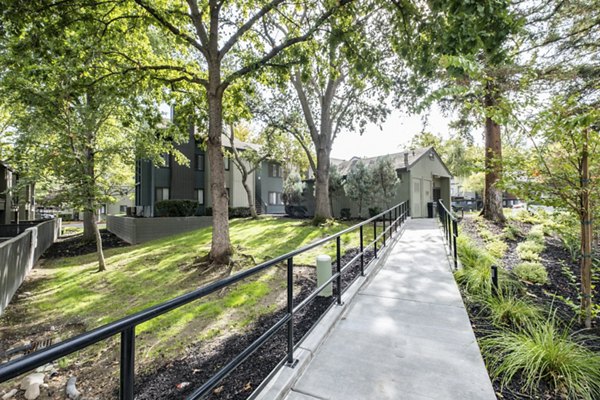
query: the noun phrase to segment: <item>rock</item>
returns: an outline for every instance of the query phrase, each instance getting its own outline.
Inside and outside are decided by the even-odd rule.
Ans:
[[[21,382],[20,388],[23,390],[27,391],[28,390],[30,386],[38,386],[44,383],[45,374],[43,373],[34,373],[25,377]]]
[[[25,391],[24,395],[25,399],[30,400],[34,400],[38,398],[40,394],[40,385],[38,384],[34,383],[29,385],[28,389]]]
[[[53,370],[54,368],[53,364],[52,363],[48,363],[50,364],[47,364],[37,368],[36,371],[37,372],[49,372]]]
[[[77,378],[73,376],[68,379],[66,387],[66,394],[68,399],[75,400],[79,400],[81,395],[79,391],[77,390],[75,385]]]
[[[7,393],[2,396],[2,400],[7,400],[12,398],[16,395],[17,391],[17,389],[12,389]]]

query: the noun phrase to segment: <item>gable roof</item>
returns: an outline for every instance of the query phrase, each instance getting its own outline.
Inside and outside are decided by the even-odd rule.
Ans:
[[[347,161],[344,161],[340,163],[336,163],[332,162],[332,164],[337,166],[338,170],[342,176],[347,175],[350,170],[358,161],[362,161],[366,167],[374,163],[379,159],[386,156],[390,158],[396,170],[410,170],[420,159],[431,151],[433,151],[451,177],[452,175],[439,155],[431,145],[427,147],[404,151],[380,156],[364,158],[354,157]],[[405,162],[405,154],[407,154],[407,166]]]

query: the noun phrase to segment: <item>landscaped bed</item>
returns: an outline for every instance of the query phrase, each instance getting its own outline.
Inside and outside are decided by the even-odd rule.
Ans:
[[[533,216],[525,211],[510,216],[506,225],[500,226],[493,224],[474,214],[466,215],[460,225],[460,234],[457,247],[463,268],[456,273],[473,326],[499,399],[600,399],[600,343],[599,308],[595,305],[592,329],[583,329],[579,319],[579,295],[580,283],[578,254],[571,225],[558,214],[553,215]],[[599,276],[600,270],[596,257],[594,272],[595,291],[593,295],[594,304],[600,304]],[[494,296],[491,281],[491,264],[499,267],[499,293]]]
[[[316,228],[305,221],[271,218],[255,220],[236,220],[231,223],[232,241],[236,249],[236,262],[226,268],[215,268],[202,261],[210,246],[210,228],[137,246],[119,247],[106,250],[107,273],[96,273],[95,254],[43,260],[21,288],[17,297],[0,320],[0,348],[9,349],[32,341],[39,342],[50,338],[54,343],[190,291],[209,282],[226,276],[302,246],[347,227],[350,223],[335,223]],[[282,315],[285,303],[285,266],[281,264],[254,277],[141,325],[136,330],[136,392],[139,399],[181,398],[199,385]],[[51,375],[46,397],[64,393],[64,386],[69,376],[78,377],[78,387],[86,397],[102,399],[115,398],[118,386],[119,339],[114,338],[60,360],[53,366],[57,373]],[[217,388],[213,396],[220,399],[244,399],[255,389],[285,354],[285,328],[280,333]],[[335,242],[295,257],[295,281],[294,292],[296,304],[316,287],[314,260],[317,254],[326,253],[335,256]],[[332,302],[331,298],[318,298],[295,318],[295,336],[298,341]],[[342,236],[342,251],[345,259],[350,259],[358,244],[358,232]],[[355,268],[344,277],[344,287],[357,275],[359,269]],[[18,380],[1,385],[0,392],[17,386]],[[365,228],[365,237],[372,237],[372,231]]]

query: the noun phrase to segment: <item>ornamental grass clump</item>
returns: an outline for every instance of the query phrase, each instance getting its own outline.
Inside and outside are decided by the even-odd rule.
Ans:
[[[474,244],[473,241],[466,236],[460,235],[457,239],[457,253],[464,268],[467,269],[475,267],[479,265],[485,265],[489,268],[493,263],[493,259],[482,249]]]
[[[498,327],[510,327],[521,328],[532,322],[540,321],[543,316],[542,310],[537,306],[529,301],[523,299],[514,294],[508,293],[506,294],[501,292],[496,296],[489,296],[484,299],[483,304],[484,308],[489,315],[492,324]]]
[[[577,342],[569,333],[567,329],[558,328],[554,318],[543,321],[527,323],[524,328],[516,331],[501,330],[481,340],[482,349],[493,378],[499,379],[503,387],[515,379],[520,379],[522,383],[522,389],[534,395],[542,382],[546,383],[553,391],[553,398],[581,399],[588,400],[600,399],[600,354],[593,352]]]

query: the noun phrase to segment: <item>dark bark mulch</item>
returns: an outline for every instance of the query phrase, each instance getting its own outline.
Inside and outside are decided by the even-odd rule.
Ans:
[[[91,241],[83,239],[83,234],[77,234],[61,238],[56,242],[44,253],[42,257],[48,259],[71,257],[95,253],[96,251],[96,244],[94,240]],[[104,228],[99,231],[102,239],[103,249],[115,248],[129,246],[129,243],[122,240]]]
[[[221,368],[257,339],[285,315],[286,309],[281,309],[271,314],[261,317],[247,333],[235,335],[213,348],[197,350],[180,359],[158,367],[154,371],[140,375],[136,380],[136,400],[183,399],[204,383]],[[207,398],[217,400],[246,400],[287,354],[287,328],[284,327],[227,377],[221,381]],[[334,302],[337,291],[334,283],[334,296],[329,298],[317,297],[303,309],[294,316],[294,343],[300,341]],[[316,286],[313,277],[302,277],[295,283],[301,287],[294,301],[296,305],[310,295]],[[342,292],[360,275],[360,263],[356,262],[342,274]],[[355,249],[350,249],[342,257],[342,266],[359,252]],[[373,258],[372,252],[365,252],[365,265]]]

